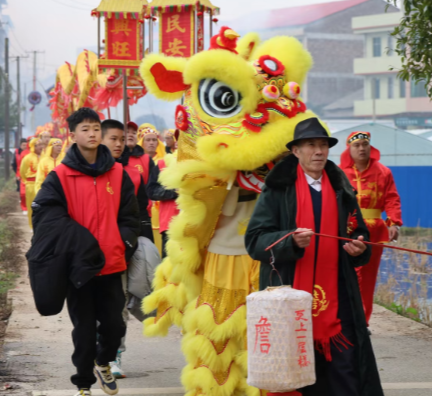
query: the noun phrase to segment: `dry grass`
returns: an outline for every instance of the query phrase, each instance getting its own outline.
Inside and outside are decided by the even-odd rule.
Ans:
[[[397,313],[423,323],[432,327],[432,301],[428,299],[429,283],[432,278],[432,261],[429,256],[406,253],[394,250],[387,249],[383,257],[383,261],[381,265],[387,266],[387,270],[390,274],[385,282],[384,276],[380,275],[378,279],[378,285],[375,296],[375,301]],[[399,246],[419,250],[427,251],[427,245],[431,240],[431,230],[427,230],[418,228],[420,229],[409,229],[400,239]]]
[[[15,180],[10,180],[4,187],[0,194],[0,321],[7,319],[12,311],[7,296],[8,290],[14,287],[19,265],[20,254],[18,245],[21,238],[18,228],[7,218],[7,214],[17,210],[19,197],[18,193],[14,190],[16,186]]]

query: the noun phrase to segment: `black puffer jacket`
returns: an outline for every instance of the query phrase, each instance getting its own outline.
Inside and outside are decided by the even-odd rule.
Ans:
[[[101,271],[105,263],[105,258],[98,243],[89,230],[79,224],[69,216],[66,197],[59,179],[54,169],[46,178],[32,205],[34,234],[31,247],[26,256],[28,260],[31,284],[37,308],[42,315],[52,315],[61,311],[69,282],[75,287],[80,288]],[[134,185],[124,170],[123,176],[120,205],[117,222],[121,236],[126,248],[126,259],[128,262],[135,251],[139,232],[138,206],[134,192]],[[96,167],[92,168],[80,153],[77,147],[73,144],[63,162],[67,166],[92,177],[96,177],[110,170],[115,162],[106,146],[99,146]]]

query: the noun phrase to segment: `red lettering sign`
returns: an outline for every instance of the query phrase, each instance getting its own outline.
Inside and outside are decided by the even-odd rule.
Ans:
[[[99,69],[108,68],[138,68],[143,57],[143,43],[142,26],[137,19],[121,18],[118,19],[114,16],[110,18],[106,18],[105,25],[105,54],[99,61]]]
[[[197,17],[197,52],[200,52],[204,50],[204,13],[201,13],[201,15]]]
[[[190,10],[188,11],[181,11],[165,12],[161,14],[160,23],[160,52],[169,56],[184,57],[189,57],[193,55],[195,51],[194,44],[194,13]]]

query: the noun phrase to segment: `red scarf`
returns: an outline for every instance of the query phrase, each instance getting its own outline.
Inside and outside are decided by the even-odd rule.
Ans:
[[[337,239],[320,238],[315,266],[315,254],[316,238],[312,236],[310,245],[306,248],[303,258],[297,261],[293,288],[309,292],[314,296],[312,313],[313,317],[313,335],[316,349],[325,355],[326,361],[332,361],[330,343],[339,344],[345,347],[349,343],[342,334],[342,328],[338,313],[338,279],[339,257],[339,243]],[[297,211],[296,222],[297,227],[315,230],[314,214],[310,190],[303,169],[298,164],[296,185]],[[334,190],[325,171],[323,171],[322,182],[322,198],[321,233],[331,235],[338,235],[338,209],[336,195]]]

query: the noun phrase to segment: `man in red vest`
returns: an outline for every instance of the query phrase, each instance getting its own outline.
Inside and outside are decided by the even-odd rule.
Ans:
[[[77,396],[91,396],[90,388],[97,381],[104,392],[111,395],[118,394],[118,387],[110,368],[109,362],[114,361],[126,328],[122,315],[126,300],[122,285],[121,275],[127,269],[126,264],[135,252],[139,230],[139,211],[133,183],[121,164],[116,163],[107,147],[100,144],[102,139],[101,124],[98,114],[90,108],[81,108],[67,119],[72,138],[74,142],[62,163],[48,175],[33,204],[35,224],[35,240],[38,240],[38,219],[46,219],[50,217],[54,207],[64,208],[65,215],[91,233],[101,250],[101,259],[105,262],[98,276],[85,276],[90,265],[100,263],[72,263],[75,273],[71,273],[67,295],[68,310],[74,327],[72,335],[74,346],[72,360],[78,372],[71,377],[72,382],[79,389]],[[72,237],[68,245],[60,248],[65,251],[79,251],[81,245],[75,243]],[[77,272],[83,275],[83,281],[72,282],[72,276],[77,276]]]
[[[138,139],[137,133],[138,129],[138,125],[130,120],[127,125],[126,145],[129,148],[130,154],[129,162],[130,166],[135,167],[142,174],[145,184],[147,185],[149,177],[151,171],[154,166],[154,163],[149,155],[145,154],[144,150],[141,146],[137,145]]]
[[[341,156],[341,168],[345,173],[357,194],[357,200],[370,235],[371,242],[384,243],[398,240],[400,226],[402,226],[402,218],[400,198],[390,169],[380,163],[380,152],[370,144],[371,136],[370,132],[361,132],[357,131],[350,134],[347,139],[347,148]],[[372,314],[374,293],[383,247],[373,246],[372,255],[368,264],[362,267],[357,268],[357,272],[365,310],[366,318],[368,325]],[[382,220],[382,214],[385,210],[388,220]]]

